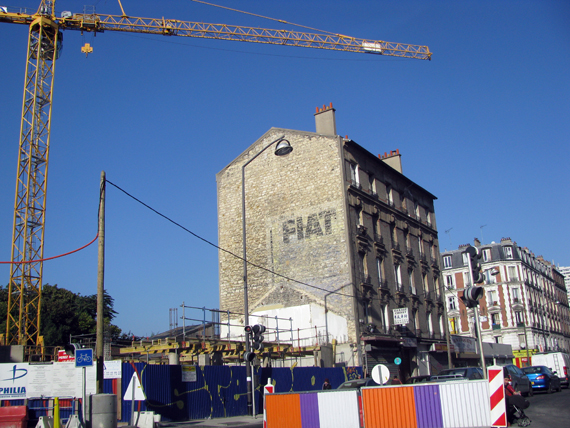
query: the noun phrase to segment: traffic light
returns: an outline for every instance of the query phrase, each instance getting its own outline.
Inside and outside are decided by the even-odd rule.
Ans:
[[[466,307],[473,308],[479,305],[479,300],[483,297],[484,293],[484,288],[480,286],[470,286],[464,289],[464,290],[462,299]]]
[[[255,358],[255,353],[253,352],[245,352],[243,355],[244,362],[245,361],[252,362]]]
[[[262,343],[264,339],[263,333],[266,331],[266,327],[262,325],[258,324],[257,324],[253,326],[253,337],[252,348],[255,350],[262,351],[264,347],[263,343]]]
[[[465,251],[467,253],[469,260],[472,278],[473,280],[473,284],[478,284],[484,282],[485,278],[481,270],[481,254],[477,248],[472,246],[468,246]]]
[[[484,289],[480,286],[475,286],[475,284],[484,283],[485,278],[481,270],[481,254],[477,248],[472,246],[468,246],[465,251],[467,255],[471,278],[473,282],[465,288],[462,299],[466,307],[472,308],[479,305],[479,300],[484,296]]]

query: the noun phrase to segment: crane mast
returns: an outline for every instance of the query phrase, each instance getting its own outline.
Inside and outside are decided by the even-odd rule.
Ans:
[[[62,30],[74,30],[90,32],[116,31],[226,40],[332,50],[359,53],[366,53],[429,60],[432,54],[427,46],[414,45],[362,39],[338,34],[326,33],[311,33],[221,24],[214,24],[166,19],[127,17],[120,3],[122,15],[86,14],[62,13],[59,19],[55,13],[55,0],[41,0],[38,11],[32,15],[22,11],[12,11],[5,7],[0,8],[0,22],[29,25],[28,49],[19,143],[17,178],[14,214],[8,305],[5,344],[27,345],[26,357],[44,352],[40,326],[46,199],[54,75],[56,60],[59,56],[63,39]]]

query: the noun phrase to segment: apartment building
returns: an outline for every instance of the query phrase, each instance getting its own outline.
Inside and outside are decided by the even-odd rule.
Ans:
[[[316,132],[271,128],[217,175],[218,199],[219,247],[220,297],[221,311],[244,314],[244,262],[234,254],[242,255],[244,236],[246,240],[247,270],[250,323],[261,323],[269,327],[264,337],[270,341],[292,341],[300,346],[334,344],[334,360],[336,364],[373,366],[382,362],[401,376],[430,372],[428,367],[444,367],[446,355],[437,344],[445,343],[443,296],[441,292],[440,254],[434,207],[436,197],[403,174],[401,156],[397,149],[375,156],[350,138],[337,135],[335,110],[331,105],[318,108],[315,115]],[[286,156],[275,156],[267,147],[281,139],[290,143],[293,151]],[[242,316],[231,320],[230,336],[242,335],[244,321]],[[241,225],[245,211],[245,233]]]
[[[498,243],[483,244],[476,238],[474,244],[482,256],[482,266],[485,277],[484,287],[485,293],[479,304],[480,326],[483,341],[510,344],[513,351],[538,352],[548,350],[570,351],[570,313],[568,303],[568,296],[562,275],[554,265],[508,238],[504,238]],[[475,337],[473,309],[466,308],[461,299],[465,287],[471,285],[464,245],[457,250],[442,253],[443,276],[450,334]]]

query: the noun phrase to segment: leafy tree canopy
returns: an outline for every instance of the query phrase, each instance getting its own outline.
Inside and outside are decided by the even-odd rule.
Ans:
[[[45,346],[63,346],[70,342],[70,336],[78,336],[96,333],[97,313],[97,295],[83,296],[74,293],[66,289],[53,285],[45,284],[42,289],[40,334],[44,337]],[[121,330],[111,322],[118,313],[113,309],[114,300],[105,290],[104,295],[104,321],[105,335],[114,340],[121,336]],[[0,286],[0,332],[6,332],[8,287]]]

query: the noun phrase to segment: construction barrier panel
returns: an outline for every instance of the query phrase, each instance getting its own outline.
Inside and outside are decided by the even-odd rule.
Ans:
[[[6,407],[0,407],[0,428],[26,428],[28,423],[27,406],[10,406]]]
[[[356,428],[360,428],[359,405],[359,395],[357,390],[329,390],[324,392],[280,393],[266,395],[267,428]]]
[[[456,381],[444,383],[430,383],[421,385],[369,387],[362,389],[362,405],[364,416],[364,427],[369,428],[463,428],[491,426],[490,415],[489,385],[487,380],[474,380],[470,381]]]

